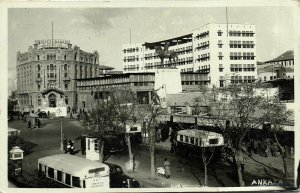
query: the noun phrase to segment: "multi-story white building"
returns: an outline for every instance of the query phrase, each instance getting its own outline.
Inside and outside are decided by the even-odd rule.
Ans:
[[[148,72],[159,67],[168,66],[170,62],[166,58],[163,66],[161,62],[155,51],[155,46],[159,46],[163,47],[167,42],[170,46],[168,50],[177,52],[178,56],[178,59],[175,65],[181,72],[197,72],[201,74],[207,74],[209,79],[209,84],[219,87],[225,86],[227,82],[229,83],[254,82],[257,76],[256,61],[256,51],[255,26],[246,24],[207,24],[195,30],[191,33],[186,35],[156,42],[149,43],[127,44],[123,45],[123,72]]]

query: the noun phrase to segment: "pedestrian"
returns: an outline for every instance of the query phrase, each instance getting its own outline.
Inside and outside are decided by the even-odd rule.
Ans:
[[[270,146],[270,152],[272,157],[276,156],[275,155],[274,149],[274,145],[273,142]]]
[[[134,153],[132,151],[132,170],[133,174],[136,166],[136,165]]]
[[[68,152],[67,145],[68,147],[68,142],[66,137],[64,135],[63,142],[63,149],[66,154]]]
[[[84,134],[81,138],[81,151],[82,155],[86,155],[86,137]]]
[[[165,176],[167,178],[169,178],[171,174],[170,173],[170,163],[167,159],[166,157],[164,161]]]
[[[48,119],[50,116],[50,111],[48,110],[47,115]]]
[[[284,172],[284,177],[287,177],[288,173],[287,172],[287,152],[286,147],[281,147],[280,150],[281,155],[283,160]]]
[[[68,150],[66,151],[70,152],[70,155],[74,155],[74,146],[72,141],[70,139],[67,146],[67,148]]]
[[[27,129],[31,129],[29,130],[33,129],[31,127],[31,120],[30,122],[29,120]]]
[[[40,119],[37,119],[37,125],[39,129],[41,127],[41,123]]]
[[[73,114],[71,110],[70,113],[70,119],[73,119]]]

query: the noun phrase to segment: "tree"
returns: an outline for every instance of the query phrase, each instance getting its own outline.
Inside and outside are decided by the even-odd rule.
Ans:
[[[257,114],[259,110],[259,105],[262,98],[261,96],[255,94],[252,84],[232,84],[228,87],[224,88],[213,88],[210,95],[208,95],[209,101],[209,109],[211,117],[210,117],[214,122],[215,126],[221,128],[222,130],[225,141],[226,152],[229,159],[232,163],[235,169],[237,174],[238,180],[240,186],[244,186],[242,161],[243,159],[243,143],[246,135],[251,128],[259,126],[261,122],[255,117],[253,115]],[[203,93],[207,96],[207,90],[203,91]]]
[[[131,143],[130,133],[126,131],[127,124],[130,128],[133,124],[135,124],[137,120],[136,115],[137,109],[136,111],[137,105],[136,107],[137,103],[136,94],[131,90],[114,90],[111,95],[111,101],[113,105],[116,110],[116,123],[121,125],[125,134],[128,149],[129,157],[129,162],[132,169],[134,168],[134,163],[132,150]]]
[[[282,156],[283,166],[284,175],[286,178],[287,174],[287,162],[286,148],[284,148],[278,139],[277,134],[283,130],[282,128],[282,124],[288,122],[288,118],[293,113],[287,110],[285,105],[280,102],[279,97],[275,97],[271,102],[268,98],[262,101],[261,106],[262,111],[260,117],[261,115],[261,122],[264,124],[268,124],[269,126],[269,132],[271,132],[274,137],[276,143],[279,148],[281,156]]]
[[[149,104],[143,105],[139,105],[138,117],[136,117],[145,121],[147,126],[149,143],[149,149],[151,160],[151,179],[155,179],[156,175],[155,153],[155,142],[156,144],[155,135],[155,127],[157,124],[157,118],[161,115],[162,115],[165,109],[162,108],[161,105],[160,99],[155,90],[154,89],[152,99]]]
[[[98,139],[99,161],[103,162],[109,158],[110,154],[104,152],[105,148],[105,131],[112,129],[115,127],[114,122],[116,114],[116,110],[113,105],[113,104],[108,96],[106,99],[102,99],[98,101],[98,104],[93,107],[88,113],[83,115],[83,121],[82,123],[85,128],[87,133],[92,136],[94,136]]]

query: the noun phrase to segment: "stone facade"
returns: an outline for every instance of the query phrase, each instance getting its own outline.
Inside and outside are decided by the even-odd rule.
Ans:
[[[54,107],[58,105],[58,103],[65,103],[69,108],[77,107],[76,83],[78,78],[90,78],[99,76],[103,71],[99,64],[99,55],[97,51],[91,53],[83,51],[77,46],[73,46],[68,40],[51,40],[36,40],[32,47],[30,45],[28,51],[23,53],[19,52],[17,54],[17,93],[19,101],[19,110],[30,111],[45,110],[49,107]]]

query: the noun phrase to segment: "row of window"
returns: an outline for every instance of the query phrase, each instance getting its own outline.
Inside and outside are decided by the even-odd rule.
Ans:
[[[202,39],[208,37],[209,37],[209,31],[205,31],[207,32],[203,32],[199,34],[198,33],[195,37],[195,40]]]
[[[123,50],[124,53],[128,53],[137,52],[139,51],[139,48],[137,47],[135,48],[128,48]]]
[[[254,32],[252,31],[229,31],[229,36],[238,36],[249,37],[253,37],[254,36]]]
[[[75,187],[81,187],[80,182],[80,178],[75,176],[71,176],[70,174],[57,170],[52,169],[54,168],[44,166],[44,171],[42,171],[42,166],[43,165],[39,164],[39,172],[43,172],[47,175],[46,176],[55,180],[63,183],[64,184]]]

